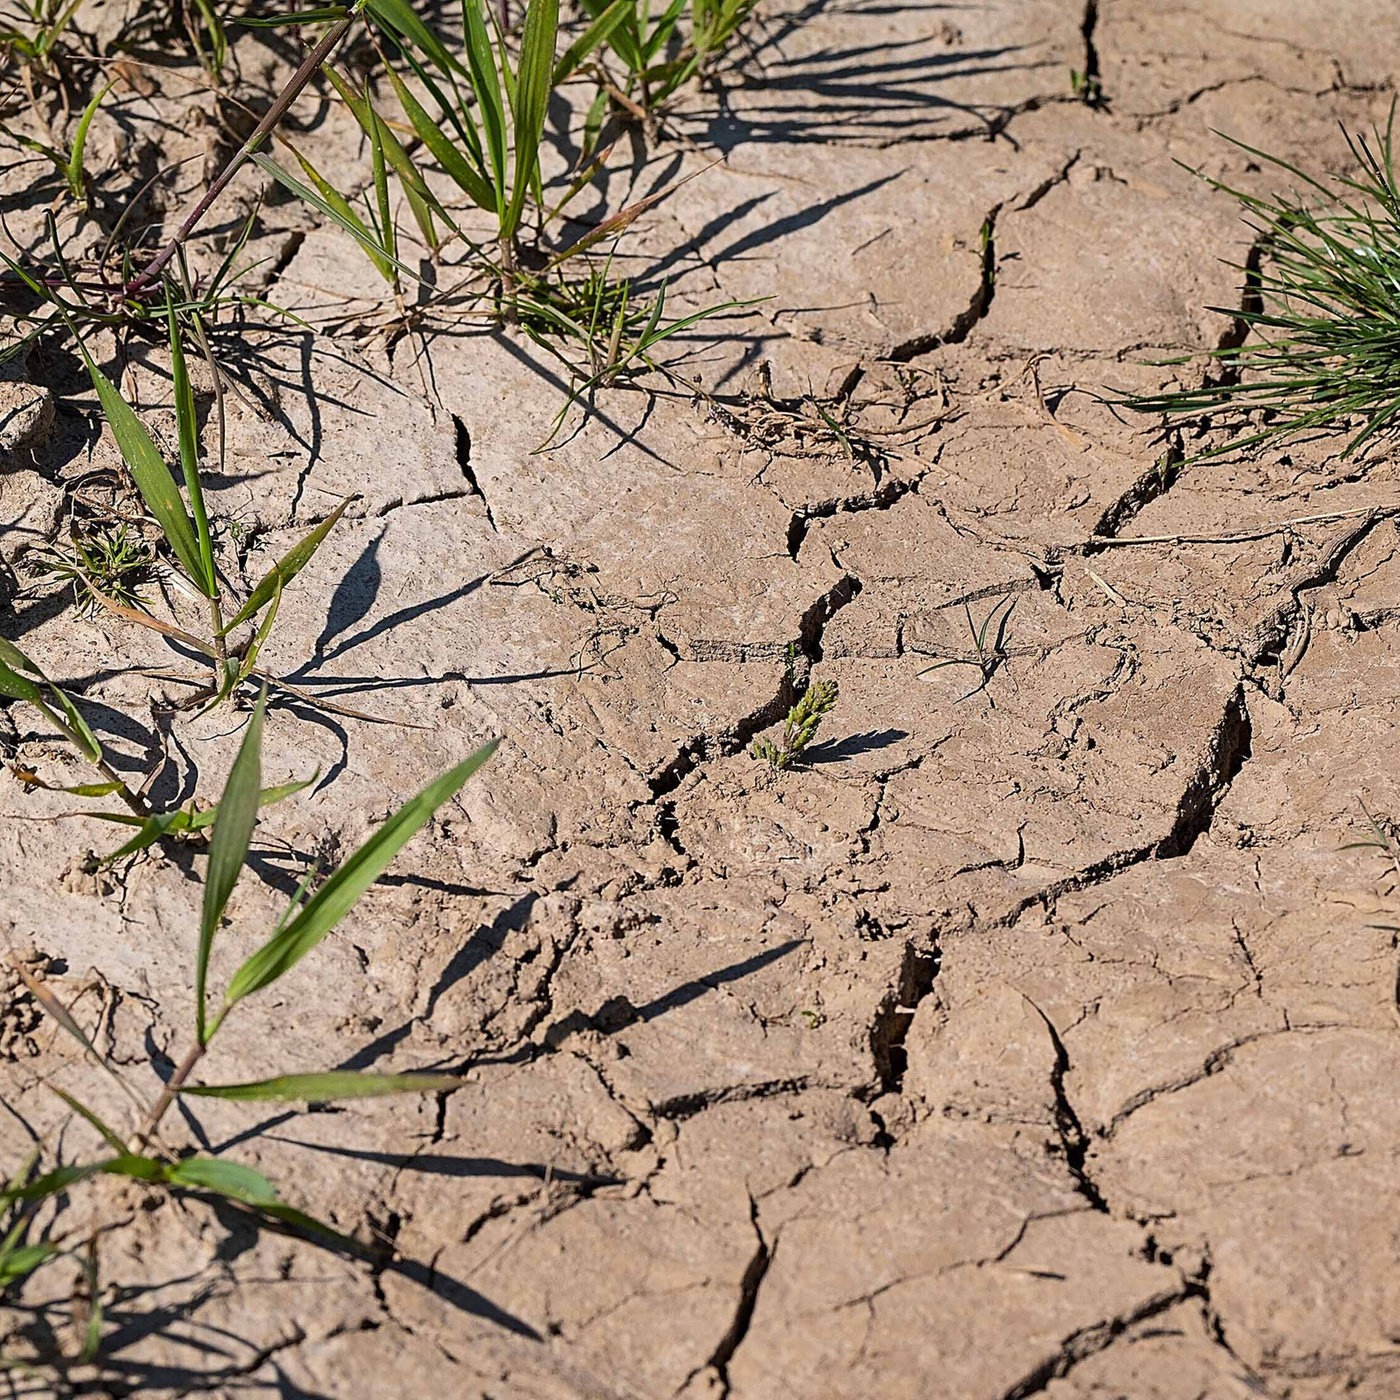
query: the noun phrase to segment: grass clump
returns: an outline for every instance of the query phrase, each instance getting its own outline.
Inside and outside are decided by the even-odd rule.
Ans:
[[[823,719],[834,709],[839,697],[838,685],[835,681],[815,680],[790,709],[779,741],[763,738],[756,739],[751,747],[751,756],[757,760],[767,762],[774,771],[786,770],[801,762],[807,749],[816,736]]]
[[[1210,179],[1209,184],[1238,198],[1257,239],[1258,267],[1245,266],[1246,294],[1243,309],[1210,308],[1236,318],[1246,333],[1241,344],[1211,352],[1219,372],[1197,388],[1128,397],[1124,402],[1137,411],[1164,415],[1168,429],[1206,424],[1246,431],[1197,455],[1207,457],[1322,430],[1346,429],[1351,435],[1341,455],[1349,458],[1375,438],[1393,434],[1400,421],[1400,187],[1396,183],[1392,143],[1395,107],[1385,128],[1370,135],[1343,133],[1358,172],[1351,176],[1315,177],[1283,159],[1235,141],[1242,150],[1301,182],[1301,190],[1291,195],[1255,196]]]

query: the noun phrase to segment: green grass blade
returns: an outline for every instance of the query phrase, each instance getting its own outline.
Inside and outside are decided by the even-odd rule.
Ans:
[[[266,687],[260,696],[218,806],[218,815],[214,823],[204,889],[195,979],[196,1031],[200,1045],[207,1044],[206,993],[208,966],[214,939],[232,890],[240,876],[257,818],[261,788],[261,744],[266,698]]]
[[[217,580],[214,563],[212,541],[199,471],[198,454],[198,427],[192,390],[173,304],[167,287],[167,321],[172,363],[172,380],[183,476],[194,522],[201,570],[194,578],[209,598],[217,596]]]
[[[116,1132],[85,1105],[56,1085],[49,1083],[47,1087],[76,1113],[93,1127],[110,1147],[119,1154],[125,1153],[125,1143]]]
[[[215,1158],[190,1157],[165,1167],[164,1180],[173,1186],[213,1192],[255,1207],[279,1204],[279,1194],[267,1178],[252,1168],[242,1164]]]
[[[116,388],[96,365],[79,338],[78,346],[118,446],[144,503],[159,525],[168,544],[191,579],[198,580],[202,572],[202,561],[194,529],[170,470],[143,424]]]
[[[0,1290],[8,1287],[25,1277],[49,1258],[59,1252],[57,1245],[45,1242],[32,1245],[18,1245],[0,1251]]]
[[[24,700],[33,703],[43,703],[43,695],[38,685],[20,673],[25,670],[37,671],[32,662],[10,642],[0,637],[0,694],[12,699]]]
[[[463,71],[461,66],[445,47],[440,39],[423,21],[405,0],[365,0],[365,7],[377,21],[418,48],[448,77]]]
[[[352,1071],[332,1071],[323,1073],[296,1074],[236,1084],[184,1086],[181,1093],[229,1100],[320,1103],[340,1100],[408,1093],[440,1092],[460,1088],[464,1080],[458,1075],[426,1073],[375,1074]]]
[[[493,754],[500,741],[495,739],[443,775],[405,804],[318,888],[296,915],[245,962],[232,979],[224,1001],[227,1007],[278,979],[324,938],[382,873],[407,841],[434,815]]]
[[[188,831],[190,824],[190,814],[182,809],[171,812],[158,814],[141,821],[137,832],[127,843],[101,859],[102,864],[109,865],[148,848],[164,837]],[[119,821],[125,824],[127,820],[124,814],[113,814],[106,819]],[[105,816],[106,814],[88,813],[89,816]]]
[[[392,282],[395,269],[412,277],[411,269],[395,262],[347,200],[331,187],[299,152],[293,152],[313,185],[314,189],[298,180],[269,157],[261,153],[254,153],[250,158],[265,172],[304,201],[337,224],[361,246],[386,282]]]
[[[244,605],[222,629],[222,635],[251,618],[285,589],[307,563],[353,500],[353,496],[347,498],[324,520],[299,542],[263,576]]]
[[[70,192],[76,200],[84,200],[84,157],[87,138],[91,124],[102,101],[111,90],[114,84],[108,83],[95,94],[82,113],[76,130],[65,173]]]
[[[505,112],[495,50],[483,19],[482,0],[463,0],[463,25],[471,84],[476,97],[493,177],[494,208],[503,227],[507,202],[507,161]]]
[[[428,115],[412,92],[391,68],[388,75],[408,119],[418,137],[447,175],[481,208],[494,212],[497,206],[491,184],[479,170],[475,169],[443,131],[441,125]]]
[[[502,236],[513,237],[519,224],[528,192],[537,181],[539,166],[539,148],[551,96],[559,13],[558,0],[530,0],[523,29],[514,113],[515,121],[515,163],[511,198],[502,222]]]
[[[607,41],[629,15],[634,13],[635,0],[614,0],[597,15],[578,38],[566,50],[553,67],[552,82],[556,87],[573,74],[584,60],[602,43]]]

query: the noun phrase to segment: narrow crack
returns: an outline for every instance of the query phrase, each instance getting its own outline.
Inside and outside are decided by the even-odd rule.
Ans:
[[[1092,529],[1090,539],[1082,548],[1086,558],[1110,547],[1102,541],[1114,539],[1149,505],[1164,495],[1178,480],[1185,458],[1178,437],[1174,436],[1168,446],[1164,457],[1139,477],[1128,489],[1106,508]]]
[[[894,347],[886,358],[892,362],[905,363],[944,345],[959,344],[966,340],[975,325],[987,315],[995,295],[996,261],[995,229],[1003,204],[999,202],[990,208],[980,228],[981,258],[979,282],[967,307],[955,317],[952,323],[943,331],[914,337]]]
[[[1189,1281],[1178,1287],[1153,1295],[1128,1311],[1077,1330],[1068,1336],[1054,1354],[1046,1358],[1002,1394],[999,1400],[1023,1400],[1046,1392],[1053,1381],[1064,1377],[1080,1362],[1107,1349],[1130,1327],[1155,1317],[1197,1294],[1198,1284]]]
[[[787,545],[789,556],[796,561],[812,520],[834,517],[839,513],[856,513],[887,509],[908,494],[917,491],[923,474],[918,477],[889,480],[875,490],[851,496],[831,498],[820,502],[804,504],[793,510],[787,532]]]
[[[675,792],[685,778],[712,755],[725,756],[740,752],[763,730],[784,717],[805,686],[805,674],[799,679],[792,666],[784,669],[775,694],[718,735],[693,735],[682,743],[674,756],[649,780],[650,801],[657,802]],[[860,579],[845,572],[838,581],[816,599],[803,613],[798,624],[798,645],[807,666],[822,659],[822,645],[825,629],[831,618],[854,599],[861,590]]]
[[[498,527],[489,501],[476,475],[472,462],[472,442],[470,433],[463,419],[453,412],[454,437],[457,462],[462,475],[468,486],[469,493],[480,498],[492,531],[498,533]]]
[[[721,1385],[720,1400],[727,1400],[731,1393],[729,1367],[739,1347],[747,1335],[752,1322],[760,1287],[772,1261],[773,1252],[761,1230],[757,1201],[749,1195],[750,1219],[756,1238],[756,1247],[740,1281],[740,1294],[733,1319],[706,1364],[716,1373]]]
[[[1242,682],[1235,689],[1213,734],[1204,760],[1181,796],[1176,820],[1171,831],[1157,846],[1154,853],[1159,860],[1185,856],[1199,837],[1209,830],[1220,802],[1251,753],[1252,727]]]
[[[1065,1082],[1071,1063],[1061,1035],[1051,1019],[1037,1003],[1026,997],[1026,1001],[1040,1017],[1050,1038],[1056,1057],[1050,1076],[1051,1087],[1055,1097],[1055,1120],[1063,1156],[1078,1191],[1096,1211],[1106,1214],[1110,1211],[1107,1202],[1097,1184],[1089,1175],[1086,1167],[1089,1138],[1067,1095]]]

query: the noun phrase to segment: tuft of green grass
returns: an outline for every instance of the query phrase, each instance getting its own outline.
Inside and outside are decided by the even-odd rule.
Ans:
[[[815,680],[790,709],[779,742],[764,738],[755,740],[749,752],[754,759],[767,762],[774,771],[786,770],[801,762],[808,747],[814,739],[825,716],[833,710],[839,698],[839,690],[836,681]]]
[[[101,608],[93,590],[100,591],[126,607],[145,607],[144,587],[154,578],[156,561],[152,547],[138,531],[125,523],[101,523],[71,529],[68,549],[57,546],[35,551],[32,560],[33,571],[48,582],[59,582],[71,588],[81,616],[90,617]]]
[[[1203,459],[1261,444],[1293,440],[1309,432],[1343,430],[1351,434],[1341,455],[1349,458],[1374,439],[1393,436],[1400,423],[1400,190],[1393,166],[1394,105],[1384,131],[1343,135],[1358,171],[1353,176],[1316,177],[1282,159],[1235,140],[1232,144],[1300,182],[1301,189],[1290,195],[1255,196],[1210,179],[1207,183],[1238,198],[1256,238],[1259,268],[1243,267],[1247,295],[1243,309],[1212,308],[1237,319],[1248,333],[1241,344],[1214,351],[1209,358],[1218,372],[1198,388],[1127,397],[1123,402],[1135,411],[1163,415],[1168,429],[1206,424],[1244,432],[1196,455]]]

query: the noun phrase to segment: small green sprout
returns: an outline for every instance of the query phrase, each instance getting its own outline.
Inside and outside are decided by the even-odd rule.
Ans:
[[[971,655],[946,657],[919,671],[920,678],[945,667],[962,665],[974,667],[980,674],[979,684],[958,700],[964,700],[981,693],[986,693],[989,707],[996,708],[988,689],[989,683],[1009,657],[1006,641],[1008,623],[1016,604],[1016,597],[999,599],[979,624],[975,622],[968,604],[963,605],[973,647]]]
[[[773,770],[786,770],[801,761],[808,746],[815,737],[823,719],[836,705],[838,698],[838,684],[833,681],[816,680],[788,711],[780,744],[766,738],[755,739],[750,751],[753,758],[767,762]]]

